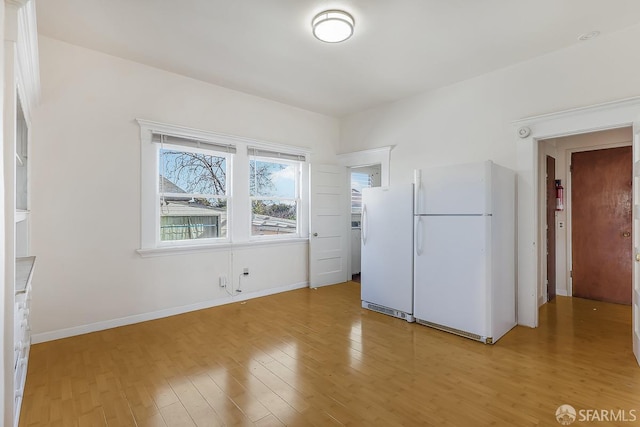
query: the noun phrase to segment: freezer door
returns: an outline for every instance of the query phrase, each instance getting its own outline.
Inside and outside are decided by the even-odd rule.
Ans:
[[[421,182],[416,191],[416,214],[480,214],[489,213],[491,204],[490,197],[490,178],[492,161],[425,169],[421,173]]]
[[[414,286],[414,316],[419,319],[482,336],[490,336],[488,305],[488,268],[489,244],[488,239],[491,219],[487,216],[417,216],[415,225],[416,233],[416,240]]]
[[[361,294],[362,300],[411,314],[413,307],[413,185],[369,188],[363,190],[363,202],[361,261]]]

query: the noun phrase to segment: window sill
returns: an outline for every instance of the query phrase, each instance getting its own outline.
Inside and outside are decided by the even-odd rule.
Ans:
[[[258,241],[254,240],[248,242],[234,243],[225,243],[215,244],[197,245],[151,248],[139,249],[135,251],[143,258],[157,257],[162,256],[179,255],[204,252],[213,252],[245,248],[299,244],[308,244],[309,238],[289,238],[287,239],[279,239]]]

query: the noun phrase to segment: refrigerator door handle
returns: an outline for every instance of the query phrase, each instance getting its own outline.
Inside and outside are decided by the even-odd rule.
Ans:
[[[422,239],[422,217],[418,216],[415,229],[416,237],[415,235],[416,249],[416,253],[419,257],[423,254]]]
[[[367,206],[363,204],[362,210],[361,227],[361,240],[363,245],[366,244],[367,221],[366,218],[367,218],[366,211],[367,213],[366,207]]]

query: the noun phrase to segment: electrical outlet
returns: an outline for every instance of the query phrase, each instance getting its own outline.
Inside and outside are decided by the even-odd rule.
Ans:
[[[245,268],[247,267],[243,268],[243,275],[249,275],[249,268]]]

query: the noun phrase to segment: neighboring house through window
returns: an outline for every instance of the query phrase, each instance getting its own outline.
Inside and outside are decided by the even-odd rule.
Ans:
[[[159,152],[159,161],[160,241],[225,238],[227,234],[228,208],[227,199],[227,156],[210,150],[201,150],[163,144]]]
[[[159,242],[173,242],[180,241],[226,239],[228,234],[228,175],[227,171],[231,158],[232,147],[155,134],[153,139],[159,141],[158,159],[159,179],[158,187],[159,219]]]
[[[298,222],[300,198],[300,167],[305,158],[301,156],[277,152],[272,152],[255,148],[249,148],[249,161],[250,165],[249,190],[251,201],[251,236],[299,235],[299,226]]]

